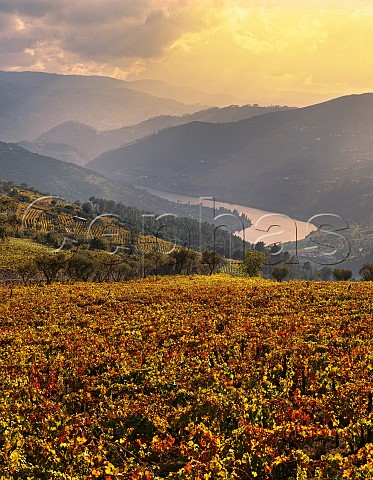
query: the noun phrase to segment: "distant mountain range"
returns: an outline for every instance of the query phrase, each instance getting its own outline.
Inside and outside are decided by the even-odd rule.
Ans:
[[[167,82],[144,79],[144,80],[131,81],[127,82],[129,88],[159,97],[168,98],[176,100],[183,103],[190,104],[198,103],[213,106],[223,107],[230,105],[241,105],[248,102],[230,95],[219,93],[213,94],[185,87],[171,85]]]
[[[40,135],[53,127],[70,120],[81,122],[100,130],[114,129],[127,125],[137,124],[149,118],[161,115],[181,115],[195,112],[204,107],[199,104],[187,105],[172,99],[161,98],[130,88],[128,82],[106,77],[67,75],[61,75],[38,72],[8,72],[0,71],[0,140],[14,142],[24,140],[32,141]]]
[[[90,168],[117,180],[122,180],[167,191],[192,195],[213,195],[218,199],[233,203],[240,203],[272,211],[279,211],[297,217],[307,219],[313,214],[329,212],[341,214],[353,219],[372,217],[373,202],[373,93],[343,97],[306,108],[269,113],[232,123],[219,124],[195,122],[167,129],[133,144],[105,153],[88,164]]]
[[[146,120],[138,124],[117,129],[104,131],[100,131],[90,126],[74,121],[67,121],[42,134],[32,142],[17,142],[23,147],[36,153],[54,157],[61,160],[83,165],[104,152],[138,140],[158,132],[163,129],[196,121],[202,121],[216,123],[231,122],[274,111],[286,110],[290,108],[281,106],[265,107],[246,105],[241,107],[233,105],[228,107],[220,108],[215,107],[187,115],[179,116],[164,115]]]

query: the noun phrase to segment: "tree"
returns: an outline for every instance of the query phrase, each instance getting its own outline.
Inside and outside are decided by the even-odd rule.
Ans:
[[[59,273],[64,270],[67,262],[66,255],[61,252],[56,253],[45,253],[40,255],[36,257],[35,261],[38,269],[44,276],[48,285],[57,279]]]
[[[186,273],[189,275],[192,271],[196,269],[199,263],[199,257],[198,253],[192,250],[187,249],[183,248],[177,248],[170,253],[169,258],[173,265],[175,274],[179,274]]]
[[[333,272],[333,277],[338,281],[347,281],[351,279],[352,277],[352,272],[351,270],[340,268],[342,269],[334,269]]]
[[[171,266],[169,256],[161,252],[156,251],[147,252],[144,256],[144,268],[143,273],[145,277],[151,275],[156,275],[154,276],[168,274]]]
[[[365,281],[373,281],[373,263],[367,263],[363,265],[359,271],[359,273],[362,277],[362,280]]]
[[[211,275],[216,271],[217,267],[221,264],[223,260],[221,256],[214,251],[203,251],[202,256],[201,263],[206,265],[208,266],[209,274]]]
[[[97,237],[93,237],[89,242],[89,248],[92,250],[103,250],[103,251],[107,250],[108,242],[101,238]]]
[[[289,271],[289,278],[292,279],[298,278],[300,266],[298,258],[296,255],[294,255],[290,257],[287,264],[287,267]]]
[[[82,211],[88,215],[89,215],[93,214],[94,210],[92,204],[93,203],[88,202],[84,202],[81,207]]]
[[[120,261],[116,263],[113,267],[111,271],[111,276],[112,280],[117,281],[121,281],[130,279],[138,277],[141,269],[141,260],[133,256],[128,255],[120,259]]]
[[[250,277],[254,277],[261,276],[262,271],[267,259],[267,253],[263,251],[250,250],[245,252],[244,263],[245,271]]]
[[[332,269],[329,267],[328,266],[324,266],[318,271],[317,275],[321,280],[326,281],[330,281],[332,274]]]
[[[32,257],[24,262],[18,264],[16,270],[17,272],[21,277],[24,285],[28,285],[29,281],[36,275],[38,269],[35,261]]]
[[[266,252],[267,250],[264,242],[262,241],[260,241],[254,244],[254,249],[257,251],[262,252]]]
[[[82,251],[74,254],[68,260],[66,269],[67,273],[72,280],[79,281],[87,281],[93,276],[95,269],[95,260],[94,256],[92,252],[86,251]]]
[[[274,267],[272,270],[272,277],[276,280],[280,282],[289,274],[289,270],[285,267]]]
[[[97,252],[93,252],[94,256],[94,281],[101,283],[102,282],[110,280],[112,272],[116,265],[117,261],[114,257],[114,255],[110,255],[106,253],[99,251],[95,251]]]
[[[304,277],[306,280],[310,280],[312,275],[312,266],[310,262],[309,261],[305,261],[302,267],[303,274],[304,272]]]

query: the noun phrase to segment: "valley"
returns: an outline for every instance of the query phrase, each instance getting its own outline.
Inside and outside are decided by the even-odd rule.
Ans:
[[[252,225],[246,228],[242,231],[238,231],[236,235],[253,244],[263,241],[265,244],[293,242],[303,239],[313,231],[315,230],[316,226],[298,220],[294,220],[280,213],[271,212],[257,209],[242,205],[232,204],[208,199],[193,197],[172,193],[162,191],[150,188],[145,188],[148,192],[172,202],[186,204],[203,205],[213,209],[222,207],[232,212],[235,211],[246,216],[250,219]],[[224,216],[221,221],[224,222]]]
[[[364,220],[372,216],[372,200],[373,94],[344,97],[320,104],[300,109],[270,113],[231,123],[216,124],[201,122],[195,122],[164,130],[148,138],[106,153],[90,162],[88,166],[104,175],[160,190],[194,196],[211,191],[222,201],[253,206],[261,210],[278,211],[305,220],[318,213],[331,213],[341,215],[349,221]]]

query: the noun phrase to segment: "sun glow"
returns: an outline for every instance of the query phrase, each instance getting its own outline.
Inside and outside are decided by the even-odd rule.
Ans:
[[[373,56],[370,51],[373,40],[373,6],[371,0],[249,0],[214,0],[198,1],[156,0],[127,4],[121,0],[106,0],[104,11],[102,1],[96,0],[93,7],[86,0],[82,0],[79,5],[62,7],[57,2],[55,7],[43,5],[50,12],[40,12],[35,7],[35,15],[30,14],[32,8],[16,9],[10,16],[9,26],[2,29],[3,39],[10,42],[9,54],[3,54],[3,64],[8,69],[44,70],[60,73],[74,73],[78,71],[94,74],[110,75],[131,80],[151,78],[178,85],[185,85],[195,89],[229,93],[244,102],[281,103],[304,105],[346,94],[373,91]],[[20,52],[14,52],[19,44]]]

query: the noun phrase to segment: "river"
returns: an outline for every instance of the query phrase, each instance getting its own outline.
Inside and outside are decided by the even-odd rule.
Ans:
[[[262,241],[267,245],[275,243],[284,243],[303,239],[310,233],[317,229],[314,225],[298,220],[293,219],[284,214],[266,211],[242,205],[223,202],[215,201],[215,208],[223,207],[228,210],[235,210],[249,218],[252,224],[251,226],[236,233],[236,235],[251,243],[255,243]],[[196,205],[201,204],[212,209],[214,206],[214,200],[205,199],[166,192],[155,189],[144,187],[139,187],[147,190],[148,192],[175,203],[191,204]]]

